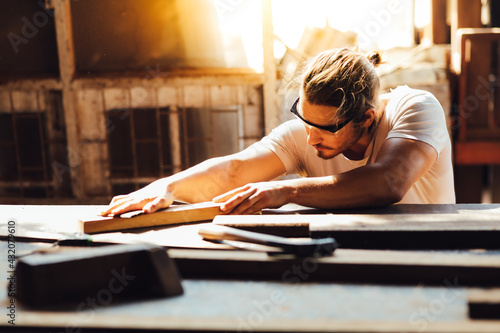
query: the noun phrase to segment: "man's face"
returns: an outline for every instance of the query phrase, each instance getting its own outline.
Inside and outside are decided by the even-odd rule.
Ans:
[[[363,128],[352,121],[334,133],[329,132],[304,123],[307,135],[307,143],[314,147],[318,156],[324,159],[330,159],[352,148],[359,140],[363,132]],[[304,98],[300,98],[298,108],[302,117],[311,123],[323,126],[331,125],[342,122],[343,119],[337,117],[338,108],[330,106],[311,104]],[[333,123],[332,119],[337,119]]]

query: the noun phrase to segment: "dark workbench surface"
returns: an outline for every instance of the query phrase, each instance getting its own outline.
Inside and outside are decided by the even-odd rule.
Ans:
[[[17,303],[15,328],[25,327],[51,328],[58,332],[77,332],[80,328],[94,330],[117,328],[122,329],[164,329],[168,330],[256,332],[261,331],[310,332],[500,332],[500,321],[470,320],[467,311],[467,288],[452,278],[435,285],[401,285],[334,282],[320,282],[304,278],[298,283],[278,281],[219,279],[198,278],[183,279],[185,294],[177,297],[129,302],[79,311],[75,308],[51,308],[40,310],[30,310]],[[43,238],[54,232],[71,233],[76,230],[76,216],[82,217],[99,211],[103,207],[95,206],[6,206],[0,206],[2,228],[10,221],[14,221],[19,234],[30,231]],[[345,211],[340,213],[371,214],[457,214],[475,216],[479,214],[500,214],[500,205],[414,205],[408,206],[396,206],[380,209]],[[146,237],[154,241],[179,245],[179,249],[170,250],[173,257],[186,255],[183,251],[189,251],[181,244],[180,235],[191,235],[189,240],[195,248],[203,248],[203,242],[191,233],[195,225],[176,228],[183,231],[171,232],[171,238],[164,239],[167,234],[164,230],[135,233],[116,233],[112,236],[122,240]],[[3,255],[0,264],[0,306],[5,309],[0,322],[0,331],[14,328],[8,321],[6,306],[10,303],[7,294],[8,273],[7,242],[2,240],[0,251]],[[16,242],[16,253],[25,254],[37,249],[50,247],[50,242],[37,243]],[[475,252],[467,256],[487,257],[500,263],[499,251]],[[214,250],[194,250],[209,256]],[[5,234],[5,230],[0,228],[0,234]]]

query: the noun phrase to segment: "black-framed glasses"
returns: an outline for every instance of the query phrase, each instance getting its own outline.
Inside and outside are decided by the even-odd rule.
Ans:
[[[299,113],[297,109],[297,106],[300,98],[297,98],[297,99],[292,106],[290,110],[290,112],[305,123],[316,128],[327,131],[333,133],[335,133],[341,129],[345,126],[354,118],[353,114],[349,116],[346,120],[339,124],[333,125],[326,125],[328,126],[318,125],[313,123],[303,118]]]

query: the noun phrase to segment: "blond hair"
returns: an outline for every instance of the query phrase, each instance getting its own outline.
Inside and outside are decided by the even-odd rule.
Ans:
[[[366,55],[346,48],[325,51],[308,61],[303,71],[301,88],[307,101],[312,104],[338,107],[337,117],[343,117],[354,116],[354,121],[359,123],[363,120],[366,110],[372,108],[376,110],[380,92],[380,85],[378,76],[374,68],[382,62],[380,53],[376,50]]]

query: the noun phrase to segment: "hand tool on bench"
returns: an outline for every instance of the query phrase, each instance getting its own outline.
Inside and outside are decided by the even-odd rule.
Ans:
[[[330,256],[338,246],[336,240],[330,237],[316,239],[304,238],[288,238],[265,234],[254,232],[218,225],[207,225],[199,229],[199,235],[207,240],[216,241],[233,241],[246,242],[254,244],[259,244],[280,249],[279,254],[289,254],[302,257],[307,256]]]
[[[351,214],[297,215],[293,214],[275,215],[220,215],[214,218],[213,224],[286,237],[309,237],[313,238],[332,237],[338,242],[343,249],[349,248],[354,249],[430,250],[500,249],[500,214],[496,213],[470,211],[469,213],[457,213],[415,214],[411,213],[397,214]]]

